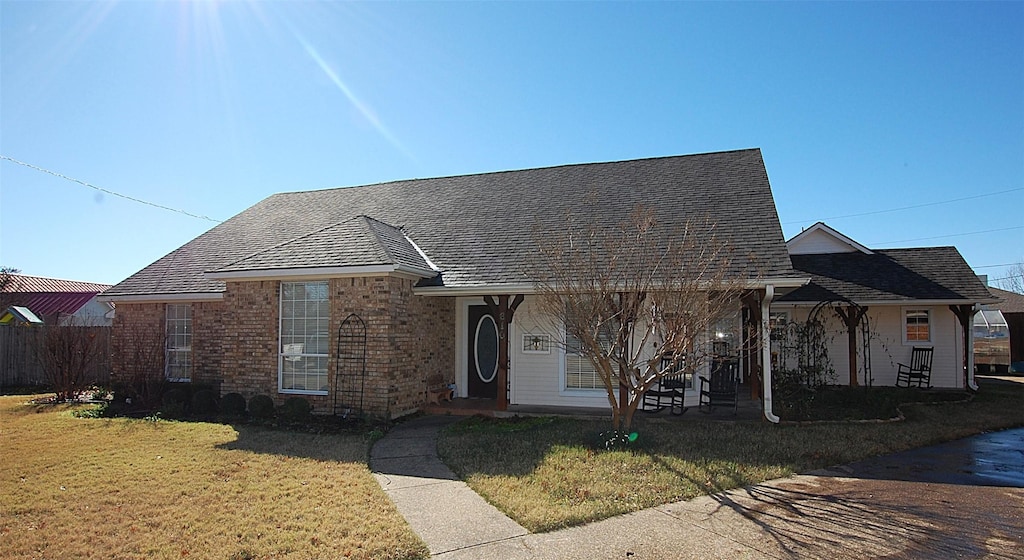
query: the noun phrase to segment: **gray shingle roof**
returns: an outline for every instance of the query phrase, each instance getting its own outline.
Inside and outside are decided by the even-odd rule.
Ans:
[[[990,287],[988,288],[994,297],[1001,300],[1001,301],[993,306],[1005,314],[1008,313],[1024,313],[1024,294],[1020,294],[1015,292]]]
[[[576,165],[428,179],[409,180],[365,186],[279,194],[270,197],[217,226],[107,291],[105,295],[142,295],[224,291],[224,283],[206,278],[203,273],[231,266],[274,266],[272,255],[300,264],[312,258],[343,261],[364,250],[358,242],[331,240],[332,228],[362,214],[402,229],[442,272],[443,286],[462,287],[528,282],[522,263],[533,249],[534,236],[564,230],[567,214],[587,217],[598,223],[618,224],[640,203],[655,209],[660,222],[671,224],[711,216],[719,238],[731,242],[740,254],[755,254],[762,260],[761,276],[794,277],[759,149],[726,152]],[[730,273],[735,277],[750,277],[757,274],[737,258]],[[394,245],[387,245],[386,235],[378,235],[395,259],[406,259]],[[290,242],[304,249],[291,254],[274,248]],[[330,254],[332,250],[353,251],[348,258]]]
[[[399,229],[366,216],[357,216],[298,237],[217,268],[214,272],[232,272],[326,267],[348,267],[382,265],[398,265],[426,270],[430,269],[429,265]]]
[[[811,277],[811,283],[779,298],[780,302],[812,302],[845,299],[860,303],[890,301],[930,300],[976,302],[994,299],[954,247],[935,247],[882,250],[875,250],[874,254],[846,253],[792,255],[793,269]]]

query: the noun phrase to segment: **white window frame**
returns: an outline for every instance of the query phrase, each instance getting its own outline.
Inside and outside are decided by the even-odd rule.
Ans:
[[[172,304],[165,304],[165,350],[164,373],[166,380],[172,382],[192,382],[194,364],[192,350],[194,335],[192,322],[193,318],[191,303]]]
[[[902,320],[902,334],[903,344],[911,346],[918,345],[931,344],[933,339],[934,324],[932,320],[932,314],[930,309],[924,308],[904,308],[901,310]],[[908,337],[909,317],[912,313],[915,314],[923,313],[928,330],[928,336],[927,340],[912,340]]]
[[[560,393],[568,395],[579,395],[594,396],[595,393],[605,394],[606,390],[596,369],[590,361],[585,355],[578,353],[569,351],[569,339],[571,335],[563,330],[564,337],[561,352],[561,360],[560,368],[561,372],[560,387]],[[587,368],[591,368],[596,386],[592,387],[571,387],[568,385],[570,373],[568,360],[570,355],[579,356],[580,364]]]
[[[522,335],[522,347],[521,352],[525,354],[550,354],[551,342],[551,337],[547,334],[542,334],[526,333]]]
[[[311,282],[281,282],[279,289],[279,333],[278,352],[278,390],[280,394],[327,395],[329,390],[286,388],[284,383],[285,377],[285,361],[301,361],[308,358],[324,359],[323,380],[322,386],[328,386],[330,369],[329,360],[330,330],[330,306],[329,283],[325,281],[313,281]],[[324,346],[327,352],[319,353],[306,352],[308,344],[304,343],[294,343],[294,333],[290,342],[285,343],[285,321],[301,321],[306,322],[311,318],[304,313],[300,315],[285,316],[285,294],[286,286],[302,286],[305,293],[309,292],[307,286],[322,286],[323,293],[327,304],[327,317],[321,317],[317,314],[316,319],[324,319],[328,329],[322,334],[325,338]],[[295,302],[319,301],[306,299],[298,300],[288,300]],[[319,338],[320,333],[316,333],[312,336]],[[305,337],[311,336],[307,332]]]

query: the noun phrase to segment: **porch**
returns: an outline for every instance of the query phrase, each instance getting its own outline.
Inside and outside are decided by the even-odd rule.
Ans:
[[[609,412],[600,408],[586,407],[530,405],[508,405],[506,410],[499,410],[498,399],[476,398],[455,398],[450,401],[421,406],[421,413],[433,415],[468,416],[476,415],[499,418],[550,416],[569,417],[583,419],[603,420],[609,418]],[[759,421],[763,418],[760,401],[751,398],[751,392],[749,386],[741,385],[735,415],[729,407],[717,407],[710,413],[699,412],[696,406],[688,407],[683,415],[671,415],[668,408],[659,411],[639,409],[634,418],[655,419],[674,421],[714,420],[719,421],[742,421],[746,422]]]

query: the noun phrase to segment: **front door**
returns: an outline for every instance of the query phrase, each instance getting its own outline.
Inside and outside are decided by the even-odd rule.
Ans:
[[[489,398],[493,399],[497,397],[498,343],[498,330],[495,318],[492,315],[488,306],[469,306],[467,323],[468,331],[468,397]]]

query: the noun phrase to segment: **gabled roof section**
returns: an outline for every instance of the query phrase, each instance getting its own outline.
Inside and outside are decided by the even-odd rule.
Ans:
[[[111,287],[107,284],[103,284],[16,274],[12,274],[9,283],[3,287],[4,301],[9,304],[28,308],[38,316],[47,318],[58,315],[70,315],[76,313],[99,293]]]
[[[8,293],[90,293],[94,295],[111,287],[109,284],[104,284],[34,276],[19,274],[11,274],[11,279],[9,284],[3,287],[2,291]]]
[[[272,275],[287,272],[299,274],[313,270],[337,274],[355,270],[359,271],[392,269],[427,277],[436,275],[430,264],[400,229],[364,215],[359,215],[273,246],[208,272],[208,276],[216,279],[247,278],[256,275]]]
[[[1002,301],[992,305],[1003,313],[1024,313],[1024,294],[1020,294],[1015,292],[989,287],[988,289],[994,297]]]
[[[381,184],[273,195],[217,226],[105,292],[105,297],[124,298],[164,296],[180,298],[223,293],[226,284],[204,272],[252,267],[308,266],[311,262],[338,261],[324,245],[338,244],[325,229],[365,215],[384,223],[401,225],[401,232],[422,251],[421,259],[433,263],[444,274],[428,281],[442,289],[485,288],[529,284],[523,263],[535,249],[535,238],[563,231],[569,214],[613,227],[641,203],[655,210],[659,222],[670,226],[711,217],[718,239],[731,243],[739,255],[756,255],[758,266],[737,258],[728,272],[732,278],[792,278],[793,274],[760,150],[749,149],[734,151],[402,181]],[[397,231],[376,236],[395,261],[405,262]],[[334,247],[357,255],[370,249],[363,247]],[[294,241],[289,250],[275,249],[280,245]]]
[[[849,253],[858,252],[871,255],[871,250],[822,222],[818,222],[787,241],[787,249],[791,255],[804,254]]]
[[[857,252],[825,254],[795,254],[791,256],[794,269],[811,277],[811,283],[781,297],[776,301],[794,303],[806,303],[837,300],[848,300],[864,305],[875,303],[927,302],[956,304],[991,302],[996,301],[954,247],[935,247],[881,250],[868,254]]]

